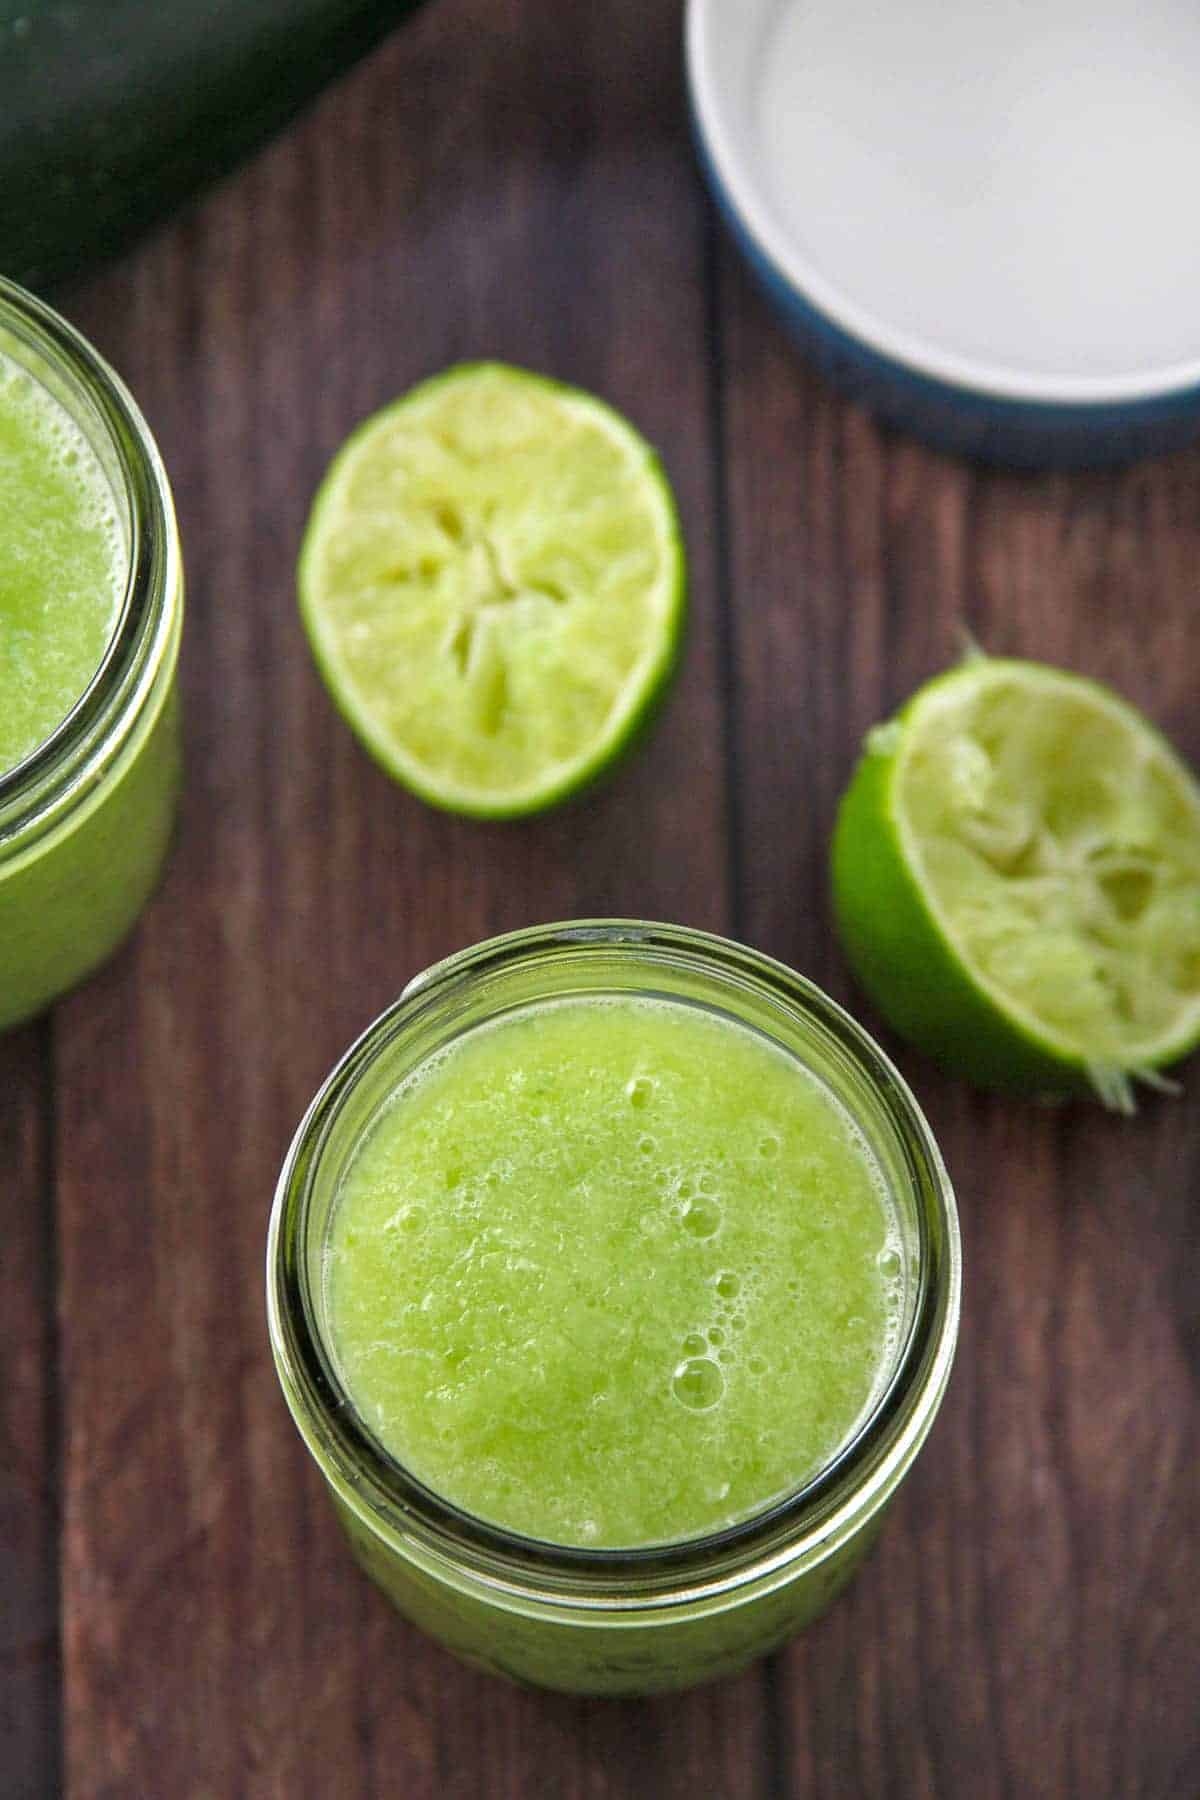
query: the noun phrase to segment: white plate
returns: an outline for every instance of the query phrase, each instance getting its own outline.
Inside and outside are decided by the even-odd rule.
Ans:
[[[1200,388],[1200,0],[740,0],[689,0],[688,68],[698,129],[718,195],[764,268],[836,329],[911,373],[1003,400],[1057,408],[1139,405]]]

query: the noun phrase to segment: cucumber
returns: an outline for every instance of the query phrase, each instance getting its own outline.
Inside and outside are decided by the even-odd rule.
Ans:
[[[29,287],[46,290],[110,258],[205,184],[219,177],[290,119],[319,89],[374,45],[418,0],[0,0],[0,272]]]

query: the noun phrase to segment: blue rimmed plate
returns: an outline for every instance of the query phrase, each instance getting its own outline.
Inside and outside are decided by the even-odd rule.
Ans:
[[[688,0],[687,69],[699,151],[715,197],[746,257],[807,353],[885,418],[951,450],[1024,465],[1114,462],[1180,445],[1200,434],[1200,6],[1193,0],[958,0]]]

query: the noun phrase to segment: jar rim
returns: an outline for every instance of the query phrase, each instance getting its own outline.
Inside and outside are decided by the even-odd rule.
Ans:
[[[873,1512],[924,1438],[945,1388],[956,1339],[961,1281],[961,1254],[954,1194],[932,1134],[906,1083],[870,1035],[817,986],[776,960],[721,936],[685,927],[628,920],[588,919],[525,928],[471,946],[429,967],[362,1033],[321,1084],[293,1139],[276,1188],[267,1245],[267,1311],[273,1355],[289,1409],[323,1474],[340,1476],[345,1498],[379,1528],[396,1530],[435,1559],[467,1569],[488,1585],[535,1598],[567,1598],[573,1604],[603,1604],[616,1585],[638,1594],[640,1604],[722,1589],[791,1562],[813,1536],[839,1536],[848,1509],[857,1524],[863,1502]],[[672,1542],[627,1548],[560,1545],[506,1529],[467,1512],[419,1480],[380,1444],[360,1418],[323,1340],[309,1281],[309,1215],[323,1150],[344,1104],[370,1069],[430,1009],[526,960],[597,954],[631,952],[663,967],[672,958],[687,958],[707,975],[754,983],[801,1023],[826,1033],[870,1088],[903,1153],[918,1203],[917,1293],[904,1342],[880,1394],[837,1454],[804,1483],[749,1517],[719,1530]]]
[[[123,381],[82,334],[47,303],[0,274],[0,331],[21,344],[65,392],[81,396],[102,432],[128,519],[128,570],[116,623],[95,672],[64,718],[24,758],[0,774],[0,846],[16,839],[23,848],[30,836],[57,824],[63,812],[87,794],[122,745],[144,695],[170,651],[181,581],[180,557],[172,496],[162,459],[145,419]],[[35,365],[29,372],[38,380],[41,372]]]

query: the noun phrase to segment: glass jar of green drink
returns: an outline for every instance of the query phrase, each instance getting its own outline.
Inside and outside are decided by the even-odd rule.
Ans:
[[[174,680],[183,607],[180,554],[168,481],[149,431],[123,384],[78,333],[36,298],[0,278],[0,1030],[34,1014],[105,959],[131,928],[158,877],[169,839],[179,778],[179,739]]]
[[[822,1612],[858,1567],[935,1417],[951,1368],[959,1313],[960,1249],[953,1197],[936,1146],[906,1086],[869,1037],[819,990],[781,965],[720,938],[680,928],[608,921],[533,928],[467,950],[422,975],[349,1051],[318,1093],[292,1145],[277,1191],[268,1244],[268,1307],[273,1351],[286,1399],[364,1568],[407,1617],[470,1661],[523,1682],[582,1692],[643,1694],[732,1673]]]

